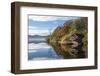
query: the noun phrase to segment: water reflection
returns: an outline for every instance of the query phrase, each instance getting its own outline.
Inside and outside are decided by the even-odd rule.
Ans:
[[[85,53],[82,49],[82,47],[79,48],[78,46],[76,50],[76,48],[72,48],[72,45],[62,44],[51,44],[53,48],[56,52],[57,54],[63,57],[63,59],[67,59],[80,58],[85,58]]]
[[[47,60],[50,59],[48,60],[55,59],[63,59],[63,57],[59,55],[55,52],[51,46],[46,43],[42,42],[43,43],[36,43],[38,44],[34,43],[30,43],[29,46],[28,56],[28,60]]]
[[[40,42],[36,43],[36,40],[35,42],[29,43],[28,59],[29,60],[44,60],[59,59],[72,59],[76,58],[74,59],[79,58],[85,58],[86,56],[85,57],[85,52],[83,51],[82,46],[77,46],[76,48],[72,48],[72,45],[70,44],[66,45],[68,44],[64,44],[52,43],[49,44],[45,42],[44,41],[39,43]]]

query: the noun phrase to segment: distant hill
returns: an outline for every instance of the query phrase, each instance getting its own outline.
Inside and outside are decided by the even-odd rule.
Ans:
[[[45,36],[35,35],[28,35],[29,38],[47,38],[49,36]]]
[[[49,36],[45,36],[35,35],[28,35],[28,42],[31,43],[37,43],[46,42],[48,37]]]

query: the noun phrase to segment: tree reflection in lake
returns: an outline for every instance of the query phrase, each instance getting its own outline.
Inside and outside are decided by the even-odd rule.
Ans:
[[[28,46],[29,44],[28,51],[28,60],[49,60],[54,59],[52,60],[57,59],[74,59],[87,58],[88,56],[88,17],[84,17],[70,16],[52,16],[48,15],[50,16],[40,15],[29,15],[28,26],[29,30],[28,39]]]
[[[84,45],[82,40],[84,37],[84,35],[83,34],[79,34],[75,33],[77,34],[73,34],[68,42],[68,40],[67,40],[62,43],[60,42],[62,41],[56,41],[55,43],[51,42],[50,43],[51,46],[53,47],[57,54],[63,56],[64,59],[68,59],[79,58],[86,58],[87,57],[86,53],[87,55],[86,51],[87,47],[85,46]],[[85,50],[83,48],[84,46]]]
[[[45,60],[60,59],[73,59],[82,58],[86,58],[85,52],[84,52],[82,48],[83,46],[81,42],[80,44],[82,45],[74,45],[75,42],[71,43],[71,41],[68,42],[70,43],[65,44],[67,43],[63,44],[62,44],[58,42],[54,42],[48,43],[45,41],[44,43],[44,41],[39,43],[39,41],[37,44],[35,40],[35,42],[33,41],[30,43],[29,44],[28,59],[29,60]]]
[[[85,53],[82,49],[82,47],[77,49],[72,48],[72,45],[62,44],[58,44],[52,43],[51,45],[54,50],[55,50],[57,54],[61,56],[65,59],[69,59],[80,58],[85,58]]]

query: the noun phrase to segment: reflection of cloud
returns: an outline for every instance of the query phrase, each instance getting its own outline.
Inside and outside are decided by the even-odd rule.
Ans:
[[[29,49],[35,49],[33,50],[44,48],[52,48],[49,46],[45,43],[37,43],[39,44],[30,43],[29,45]]]
[[[29,15],[29,19],[32,19],[34,21],[48,21],[61,20],[66,20],[75,19],[79,17],[70,17],[72,16],[66,17],[62,17],[56,16],[58,17],[54,16],[35,16],[31,15],[30,17]]]

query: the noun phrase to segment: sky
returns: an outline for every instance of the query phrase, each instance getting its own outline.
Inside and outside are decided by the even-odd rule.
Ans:
[[[54,16],[49,16],[35,15],[29,15],[28,20],[29,36],[30,35],[38,35],[45,36],[50,35],[50,33],[54,31],[54,29],[58,27],[59,26],[63,26],[63,24],[67,21],[72,19],[76,19],[78,17],[70,17],[72,16],[68,17]]]

